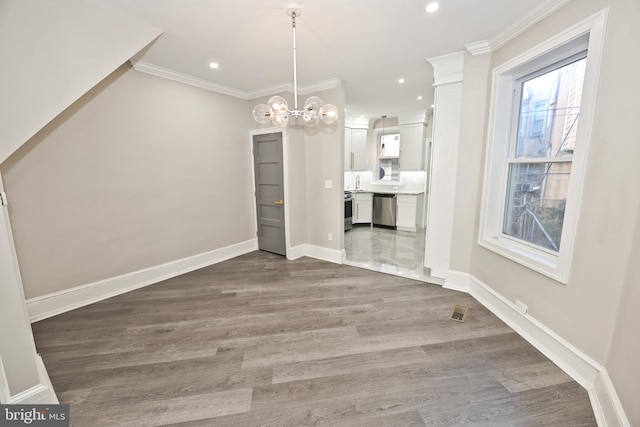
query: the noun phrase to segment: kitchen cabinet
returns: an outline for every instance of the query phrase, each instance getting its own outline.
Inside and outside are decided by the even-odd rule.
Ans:
[[[364,223],[372,223],[373,197],[373,193],[369,192],[359,192],[353,194],[355,205],[355,210],[353,214],[353,224]]]
[[[397,230],[403,231],[416,232],[418,228],[421,228],[425,225],[422,223],[424,194],[422,193],[415,195],[399,194],[397,197],[397,205],[396,226]]]
[[[425,125],[422,123],[416,123],[399,126],[400,134],[400,148],[399,169],[402,171],[420,171],[424,170],[424,145]]]
[[[368,156],[367,143],[368,136],[367,129],[357,129],[345,128],[345,146],[344,169],[346,171],[360,171],[369,169],[367,160]]]

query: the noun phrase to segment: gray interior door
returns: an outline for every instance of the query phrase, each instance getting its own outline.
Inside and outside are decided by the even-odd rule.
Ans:
[[[282,133],[271,133],[273,134],[256,135],[253,139],[253,148],[256,188],[257,225],[258,231],[258,249],[286,256],[284,208],[283,165]]]

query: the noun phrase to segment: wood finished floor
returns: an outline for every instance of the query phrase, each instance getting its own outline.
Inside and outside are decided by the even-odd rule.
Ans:
[[[61,403],[70,403],[71,426],[433,426],[448,425],[499,426],[596,426],[587,392],[470,296],[408,279],[306,258],[292,261],[264,252],[255,252],[33,324],[37,349],[42,355]],[[470,307],[465,324],[447,319],[454,302]]]

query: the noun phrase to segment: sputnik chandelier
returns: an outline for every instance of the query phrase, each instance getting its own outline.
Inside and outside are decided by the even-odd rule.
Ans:
[[[307,99],[302,110],[298,110],[297,67],[296,44],[296,17],[301,16],[301,9],[296,6],[287,8],[286,12],[292,18],[293,48],[293,74],[294,96],[294,110],[289,110],[286,100],[280,96],[274,96],[270,98],[266,104],[259,104],[254,107],[253,112],[254,119],[260,123],[266,123],[271,120],[273,124],[279,127],[286,127],[290,117],[301,117],[306,126],[317,126],[321,120],[326,123],[332,123],[336,121],[338,117],[338,112],[336,106],[332,104],[324,104],[321,98],[314,96]]]

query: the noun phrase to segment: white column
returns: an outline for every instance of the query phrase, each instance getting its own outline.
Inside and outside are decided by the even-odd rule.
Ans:
[[[425,255],[424,266],[431,269],[431,276],[446,279],[449,268],[450,261],[458,154],[460,119],[462,95],[463,67],[464,51],[429,59],[434,69],[435,103],[433,121],[433,134],[428,197]]]
[[[7,206],[0,206],[0,402],[5,403],[56,403],[53,391],[48,389],[48,379],[44,380],[45,372],[35,348],[16,257],[8,214]],[[0,176],[0,191],[3,191],[2,180]]]

